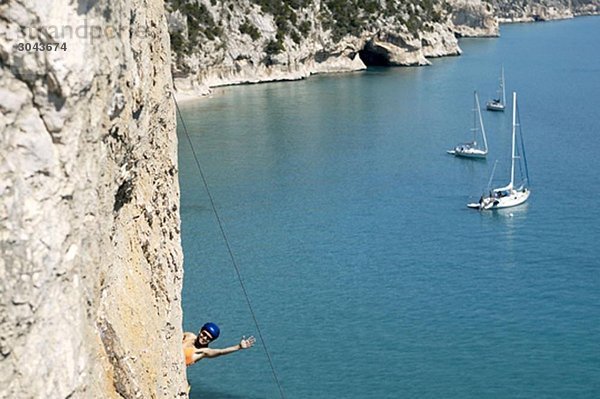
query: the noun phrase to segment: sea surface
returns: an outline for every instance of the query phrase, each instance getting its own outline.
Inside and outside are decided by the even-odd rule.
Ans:
[[[234,346],[243,335],[259,336],[254,314],[286,398],[600,398],[600,43],[600,16],[563,21],[501,26],[501,38],[460,40],[463,55],[432,60],[432,66],[411,68],[373,68],[364,72],[313,77],[302,81],[218,88],[212,97],[181,105],[187,127],[252,307],[251,313],[187,141],[179,122],[179,152],[182,230],[185,265],[183,296],[184,330],[196,332],[206,320],[220,324],[222,332],[214,347]],[[497,159],[492,185],[505,185],[509,178],[511,112],[483,114],[491,153],[486,161],[459,159],[445,153],[456,144],[468,140],[473,122],[473,90],[478,90],[482,103],[496,95],[501,65],[505,67],[507,95],[516,90],[533,194],[525,205],[501,211],[481,212],[465,207],[484,192]],[[260,339],[254,348],[220,358],[203,360],[188,369],[192,399],[252,399],[281,397]]]

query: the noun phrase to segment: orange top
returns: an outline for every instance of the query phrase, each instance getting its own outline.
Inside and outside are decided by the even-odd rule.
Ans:
[[[184,351],[186,366],[193,364],[193,356],[195,352],[195,348],[193,347],[186,347],[188,348],[184,348]]]

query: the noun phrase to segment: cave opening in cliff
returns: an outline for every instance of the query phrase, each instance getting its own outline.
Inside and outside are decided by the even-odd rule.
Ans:
[[[374,66],[391,66],[388,55],[380,52],[376,51],[368,46],[366,46],[358,52],[359,56],[363,62],[367,67]]]

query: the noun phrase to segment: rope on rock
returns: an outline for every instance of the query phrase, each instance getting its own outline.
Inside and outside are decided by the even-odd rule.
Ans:
[[[220,230],[222,237],[227,249],[232,264],[235,270],[241,287],[258,333],[262,345],[270,366],[274,380],[279,390],[281,398],[285,399],[284,391],[278,377],[270,354],[266,344],[255,313],[237,263],[220,217],[217,210],[206,179],[201,166],[181,112],[175,96],[173,95],[177,113],[181,121],[184,132],[191,149],[192,153],[206,192],[208,196],[211,207]]]

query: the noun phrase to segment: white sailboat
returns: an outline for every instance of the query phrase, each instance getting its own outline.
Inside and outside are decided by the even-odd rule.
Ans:
[[[501,70],[500,85],[498,92],[498,98],[488,101],[486,105],[487,110],[494,111],[504,111],[506,103],[505,89],[504,70],[502,66]]]
[[[457,145],[454,149],[446,151],[450,154],[461,157],[474,158],[486,158],[488,151],[487,140],[478,97],[476,90],[474,93],[474,107],[473,111],[474,115],[474,125],[472,129],[473,133],[473,140],[474,141]],[[483,143],[483,147],[480,147],[477,142],[478,133],[481,132]]]
[[[518,127],[520,133],[520,125],[517,108],[517,94],[513,91],[512,139],[511,170],[510,182],[505,186],[491,190],[487,196],[481,196],[479,202],[466,204],[469,208],[473,208],[481,210],[491,210],[511,207],[519,205],[527,201],[530,195],[530,191],[528,187],[528,174],[523,142],[521,133],[520,136],[521,151],[517,153],[516,132]],[[515,182],[515,164],[517,161],[522,174],[519,182]]]

